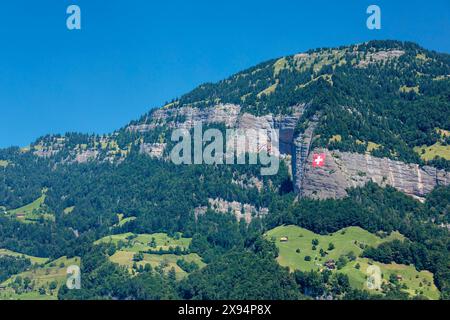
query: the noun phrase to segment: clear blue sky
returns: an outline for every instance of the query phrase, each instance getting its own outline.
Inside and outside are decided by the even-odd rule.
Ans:
[[[348,0],[337,1],[267,0],[70,0],[7,0],[0,3],[0,147],[15,145],[27,145],[41,135],[71,131],[105,133],[120,127],[151,109],[192,89],[203,82],[217,81],[245,68],[268,59],[304,51],[311,48],[357,43],[372,39],[394,39],[415,41],[426,48],[450,53],[450,1]],[[68,31],[66,27],[66,8],[71,4],[80,5],[82,12],[82,31]],[[366,27],[366,8],[371,4],[380,5],[382,12],[382,31],[369,31]]]

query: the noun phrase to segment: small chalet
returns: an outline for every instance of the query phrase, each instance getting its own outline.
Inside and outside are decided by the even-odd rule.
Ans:
[[[324,265],[325,265],[325,266],[328,270],[332,270],[336,269],[336,265],[335,261],[331,259],[331,260],[326,261]]]
[[[289,238],[287,237],[281,237],[280,240],[280,242],[284,242],[285,243],[289,241]]]

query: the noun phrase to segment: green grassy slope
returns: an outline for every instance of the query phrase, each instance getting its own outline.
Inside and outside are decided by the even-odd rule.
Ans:
[[[360,257],[365,247],[376,247],[382,243],[396,239],[405,239],[402,235],[396,232],[382,238],[358,227],[349,227],[328,235],[320,235],[296,226],[283,226],[270,230],[265,235],[266,239],[275,243],[279,250],[278,262],[283,266],[289,267],[291,271],[297,270],[306,271],[323,271],[327,261],[333,260],[337,262],[341,256],[347,256],[352,252],[356,259],[348,262],[341,270],[333,270],[333,272],[341,272],[349,276],[350,283],[354,288],[367,290],[374,293],[367,287],[368,268],[373,265],[378,266],[382,274],[382,282],[387,282],[391,274],[401,277],[401,284],[406,286],[404,290],[412,296],[420,294],[431,299],[439,299],[439,292],[433,282],[433,274],[427,271],[418,272],[413,266],[409,266],[394,264],[383,264]],[[313,250],[313,240],[318,240],[318,243]],[[330,250],[330,242],[335,249]],[[310,257],[310,261],[306,261],[304,257]],[[324,254],[319,253],[322,248]]]
[[[55,219],[54,215],[48,212],[46,207],[44,204],[46,197],[45,191],[43,191],[42,195],[37,199],[31,203],[24,206],[7,212],[7,215],[15,217],[21,221],[28,223],[35,222],[42,218],[45,220],[53,220]]]
[[[80,265],[80,258],[77,257],[73,258],[61,257],[42,266],[36,267],[11,277],[0,285],[0,300],[57,300],[57,293],[61,285],[65,283],[67,279],[67,267],[74,265]],[[29,284],[25,286],[25,279],[29,279]],[[51,283],[54,283],[54,287],[52,287]]]
[[[20,257],[24,257],[30,259],[30,261],[34,264],[44,264],[49,260],[48,258],[44,258],[36,257],[16,252],[6,249],[0,249],[0,256],[5,256]]]
[[[183,251],[188,249],[192,239],[179,236],[175,238],[169,237],[166,233],[144,234],[125,233],[121,234],[108,236],[96,241],[95,244],[106,243],[111,243],[116,245],[118,249],[110,258],[111,261],[120,265],[127,267],[130,272],[132,272],[132,268],[135,263],[134,258],[135,254],[139,253],[143,253],[143,259],[136,262],[137,267],[144,266],[148,263],[154,268],[159,266],[166,272],[173,268],[175,269],[177,279],[181,279],[189,274],[177,265],[177,260],[184,260],[187,262],[194,262],[202,269],[205,265],[200,256],[195,253],[183,253],[178,255],[174,254],[162,254],[157,252],[160,250],[166,251],[178,247]]]

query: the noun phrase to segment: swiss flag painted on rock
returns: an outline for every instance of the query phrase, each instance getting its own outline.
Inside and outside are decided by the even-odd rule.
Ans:
[[[322,153],[323,154],[314,154],[313,157],[313,167],[323,167],[325,164],[326,154]]]

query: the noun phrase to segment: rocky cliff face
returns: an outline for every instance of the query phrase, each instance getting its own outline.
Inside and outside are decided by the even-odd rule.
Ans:
[[[128,127],[128,130],[132,132],[147,132],[161,126],[165,126],[169,128],[183,128],[190,129],[194,127],[196,123],[201,122],[204,124],[223,123],[228,127],[235,127],[239,115],[241,111],[241,107],[239,105],[227,104],[220,104],[213,107],[203,108],[199,108],[190,106],[182,107],[167,107],[154,111],[148,119],[144,123],[136,125],[132,125]]]
[[[155,143],[151,144],[145,143],[141,143],[140,148],[140,154],[145,154],[153,158],[157,158],[160,159],[162,158],[167,145],[168,144],[162,143]]]
[[[327,150],[323,149],[310,150],[320,116],[318,114],[310,119],[308,128],[300,136],[294,136],[295,128],[300,118],[308,106],[303,104],[292,107],[289,115],[276,115],[270,114],[258,116],[243,112],[239,105],[227,104],[220,104],[214,107],[207,108],[185,107],[167,107],[157,110],[143,123],[129,126],[127,130],[131,132],[140,133],[151,131],[158,127],[179,128],[192,129],[196,123],[201,122],[205,125],[210,124],[224,124],[227,128],[248,129],[279,130],[279,150],[282,155],[291,154],[294,189],[300,196],[320,199],[333,198],[342,198],[346,196],[348,188],[362,186],[368,182],[372,181],[382,186],[389,185],[407,194],[422,200],[426,194],[432,191],[437,185],[449,185],[449,176],[447,172],[426,166],[421,168],[418,165],[360,154]],[[93,160],[98,160],[114,162],[123,160],[128,155],[128,150],[121,150],[113,143],[113,137],[103,137],[98,141],[94,141],[91,148],[86,146],[77,146],[70,153],[70,157],[64,161],[83,163]],[[55,138],[49,143],[35,146],[34,154],[40,157],[51,157],[57,154],[64,144],[64,140]],[[149,143],[141,141],[139,145],[140,153],[157,158],[162,158],[166,145],[165,143]],[[326,153],[325,167],[312,168],[312,158],[314,153]],[[248,212],[236,216],[248,220],[250,216]],[[106,146],[108,150],[103,150],[104,156],[100,159],[99,150]],[[256,139],[256,137],[247,137],[247,139]]]
[[[244,220],[248,225],[252,220],[253,218],[265,216],[270,213],[268,208],[259,208],[259,209],[252,205],[248,204],[244,204],[235,201],[231,202],[218,198],[216,199],[208,199],[209,204],[208,206],[200,207],[196,208],[194,212],[196,217],[203,215],[207,212],[208,208],[214,211],[224,214],[230,213],[234,215],[238,221]]]
[[[381,111],[378,105],[370,106],[365,91],[351,90],[355,80],[378,95],[380,84],[389,84],[390,98],[399,105],[398,93],[416,92],[423,98],[428,97],[430,102],[445,100],[446,96],[437,94],[432,90],[419,90],[422,82],[429,88],[429,81],[445,83],[448,79],[448,60],[446,56],[429,52],[415,45],[392,41],[376,41],[351,46],[316,50],[272,60],[236,74],[216,84],[204,84],[166,106],[152,111],[147,116],[118,131],[113,134],[83,138],[77,135],[44,138],[24,150],[39,157],[54,158],[63,163],[108,162],[121,163],[135,150],[150,157],[169,161],[166,155],[170,131],[179,128],[191,129],[200,121],[204,125],[223,124],[226,128],[264,130],[279,129],[279,150],[274,149],[268,133],[266,146],[257,145],[258,151],[265,149],[276,155],[280,154],[285,159],[292,159],[292,172],[295,191],[302,196],[321,198],[338,198],[346,196],[346,188],[362,185],[368,181],[374,181],[382,185],[391,185],[408,194],[421,198],[437,185],[449,183],[447,173],[430,167],[422,167],[366,155],[325,151],[327,158],[325,168],[311,168],[312,153],[311,147],[322,114],[332,120],[339,118],[342,126],[351,121],[364,120],[370,130],[376,130],[375,137],[385,134],[384,117],[399,117],[396,113]],[[300,136],[294,136],[296,126],[308,106],[303,102],[309,102],[321,112],[301,125],[310,124]],[[233,182],[243,187],[256,186],[261,189],[261,182],[254,177],[235,177]],[[400,135],[403,140],[408,136],[409,132],[392,131],[388,140],[394,145]],[[318,92],[333,92],[333,100],[323,104],[323,99],[315,99]],[[235,146],[241,146],[260,137],[253,133],[246,134],[247,141],[238,140]],[[417,87],[405,86],[411,80],[409,74],[417,74]],[[398,128],[407,123],[394,118],[385,118]],[[424,102],[424,109],[417,116],[433,110]],[[327,125],[325,120],[320,126],[322,132],[329,132]],[[358,129],[352,129],[352,138],[358,138]],[[397,153],[395,145],[385,152]],[[447,129],[448,124],[442,123],[438,128]],[[353,102],[362,100],[361,109]],[[426,133],[430,139],[436,134]],[[413,146],[415,141],[404,141]],[[383,94],[388,93],[382,85]],[[414,159],[403,155],[403,159]],[[344,117],[338,117],[342,110]],[[442,116],[438,113],[434,120]],[[340,105],[336,105],[334,100],[339,101]],[[381,128],[375,125],[380,121]],[[255,151],[249,147],[245,150]],[[347,98],[350,103],[346,107]]]
[[[315,116],[310,122],[305,132],[296,137],[293,142],[292,147],[292,166],[294,189],[296,192],[301,194],[302,192],[307,161],[308,155],[310,154],[310,150],[312,142],[314,136],[314,132],[317,126],[318,116]]]
[[[213,124],[224,124],[227,128],[265,130],[278,129],[280,137],[280,152],[284,154],[291,154],[295,127],[305,108],[305,104],[298,105],[291,107],[291,115],[276,115],[270,114],[258,117],[248,113],[242,112],[241,106],[230,104],[220,104],[216,106],[207,108],[185,107],[168,107],[157,110],[144,123],[136,125],[131,125],[126,129],[132,132],[144,133],[161,126],[165,126],[169,128],[177,128],[192,129],[196,123],[200,122],[204,125]]]
[[[269,114],[261,116],[255,116],[249,113],[243,112],[241,106],[232,104],[219,104],[213,107],[201,108],[193,106],[171,106],[156,110],[146,119],[141,123],[128,126],[126,130],[141,136],[160,127],[172,129],[192,129],[197,124],[201,122],[204,126],[214,124],[223,124],[227,128],[247,130],[252,129],[256,131],[252,133],[246,132],[244,137],[249,141],[257,141],[258,137],[255,133],[260,129],[267,132],[266,136],[260,137],[269,143],[271,139],[270,130],[275,129],[279,130],[279,150],[272,150],[273,153],[291,154],[295,127],[305,108],[305,104],[301,104],[291,107],[288,115],[277,115]],[[116,133],[99,137],[95,136],[89,137],[84,144],[71,142],[65,137],[49,137],[33,146],[30,151],[35,155],[39,157],[51,158],[57,155],[63,150],[68,151],[62,162],[67,163],[84,163],[92,161],[119,163],[127,157],[130,151],[131,145],[119,147],[116,141]],[[162,141],[146,141],[142,138],[138,138],[133,144],[138,147],[140,153],[155,158],[162,158],[167,145]],[[247,148],[250,152],[260,151]]]
[[[368,181],[372,181],[382,186],[389,185],[407,194],[422,200],[426,194],[430,192],[438,185],[448,185],[450,182],[450,177],[448,172],[427,166],[421,168],[416,164],[409,164],[384,158],[378,158],[368,155],[336,151],[331,151],[324,149],[316,149],[310,153],[305,164],[304,175],[301,192],[302,196],[319,199],[334,198],[342,198],[347,195],[346,188],[364,186]],[[314,168],[312,164],[314,153],[324,153],[326,156],[324,167],[318,167]]]
[[[420,167],[414,164],[409,164],[384,158],[377,158],[370,155],[325,150],[325,149],[310,150],[314,136],[314,132],[320,118],[320,113],[311,118],[308,126],[304,133],[296,137],[294,136],[295,128],[299,119],[308,106],[304,104],[292,107],[291,115],[271,115],[257,116],[243,112],[239,105],[227,104],[220,104],[214,107],[207,108],[185,107],[175,107],[165,108],[155,111],[145,123],[128,127],[128,130],[135,132],[144,132],[152,130],[159,126],[166,126],[170,128],[182,128],[191,129],[199,122],[206,124],[220,123],[229,128],[244,129],[261,129],[265,130],[278,129],[280,136],[280,154],[292,154],[292,165],[294,188],[301,196],[320,199],[333,198],[342,198],[346,196],[348,188],[363,186],[370,180],[382,186],[389,185],[405,193],[421,200],[438,185],[447,185],[449,181],[448,173],[431,167]],[[325,167],[312,168],[312,158],[314,153],[326,153]],[[152,145],[145,145],[141,147],[141,152],[154,156],[160,156],[161,149],[159,144],[157,149]],[[235,208],[216,201],[215,205],[227,211],[229,207],[236,212],[240,211]],[[248,213],[236,214],[238,218],[249,219]]]

